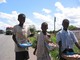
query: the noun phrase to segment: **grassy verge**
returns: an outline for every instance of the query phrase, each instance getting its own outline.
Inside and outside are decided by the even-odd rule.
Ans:
[[[58,53],[58,48],[57,50],[51,51],[50,50],[51,57],[52,55],[53,60],[58,60],[55,58],[57,58],[59,51]],[[51,35],[51,40],[52,40],[55,45],[56,43],[56,36],[52,34]]]

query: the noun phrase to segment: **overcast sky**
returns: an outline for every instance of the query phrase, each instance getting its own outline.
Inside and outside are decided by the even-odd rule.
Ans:
[[[61,27],[62,29],[62,24],[61,26],[63,19],[67,18],[68,20],[69,18],[70,24],[70,25],[74,25],[75,26],[80,27],[80,0],[0,0],[0,29],[4,29],[9,26],[13,26],[12,27],[17,24],[18,24],[17,18],[18,14],[23,13],[26,15],[26,20],[25,24],[30,25],[35,25],[36,29],[39,30],[40,28],[41,23],[43,22],[47,22],[49,26],[48,30],[54,30],[54,17],[56,17],[56,23],[55,21],[56,25],[56,30],[60,29]]]

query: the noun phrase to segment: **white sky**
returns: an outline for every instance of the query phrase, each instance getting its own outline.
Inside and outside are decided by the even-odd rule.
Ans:
[[[47,8],[43,8],[42,11],[43,12],[47,14],[45,14],[38,12],[33,12],[33,15],[35,19],[38,19],[38,21],[41,21],[39,24],[34,22],[35,21],[33,21],[28,17],[26,17],[26,21],[25,24],[34,25],[35,25],[36,29],[38,29],[39,31],[41,22],[45,22],[46,21],[49,25],[49,29],[47,30],[54,30],[54,17],[56,17],[56,30],[60,29],[62,27],[61,23],[62,25],[62,21],[64,18],[68,18],[70,21],[70,25],[74,25],[75,26],[80,27],[80,7],[64,7],[60,2],[56,2],[55,5],[56,9],[57,13],[56,11],[52,16],[51,14],[52,12],[53,11]],[[5,20],[7,20],[7,23],[3,22],[1,22],[1,20],[0,21],[0,28],[10,26],[15,26],[13,25],[18,24],[17,17],[19,13],[20,12],[14,11],[10,12],[12,13],[8,13],[0,12],[0,19],[7,19]],[[1,4],[3,2],[7,2],[4,0],[0,0]]]

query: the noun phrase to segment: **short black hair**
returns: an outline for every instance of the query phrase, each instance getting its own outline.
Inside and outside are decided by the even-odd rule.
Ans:
[[[20,17],[22,17],[26,18],[25,14],[22,13],[18,15],[18,19]]]
[[[47,26],[48,24],[45,22],[44,21],[41,25],[41,27],[45,25]]]
[[[69,23],[69,20],[68,19],[64,19],[62,23],[63,25],[64,22]]]

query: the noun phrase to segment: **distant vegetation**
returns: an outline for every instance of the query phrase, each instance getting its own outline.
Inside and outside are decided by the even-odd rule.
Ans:
[[[77,28],[76,26],[71,25],[67,28],[70,30],[73,30]]]

